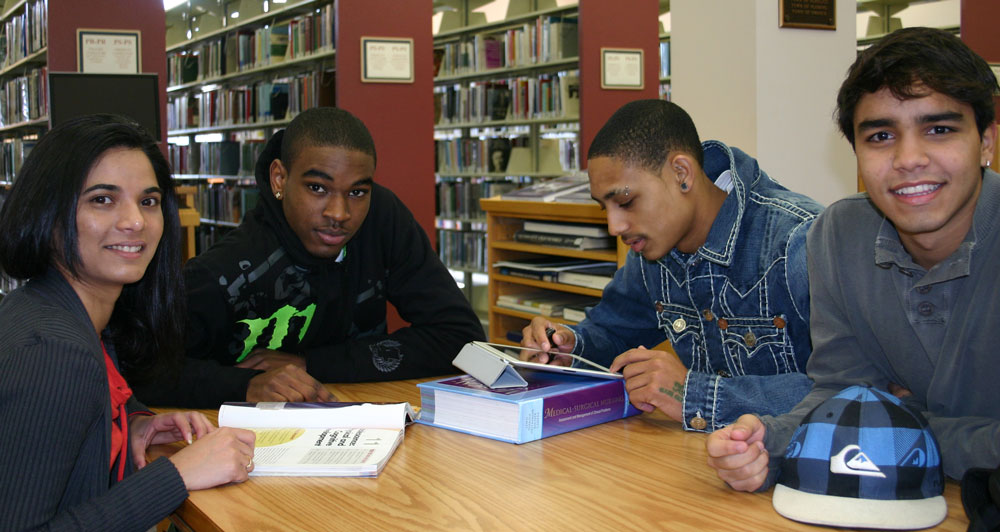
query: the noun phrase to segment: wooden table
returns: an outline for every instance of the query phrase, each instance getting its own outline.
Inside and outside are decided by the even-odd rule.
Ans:
[[[405,438],[378,478],[329,478],[253,477],[246,483],[193,492],[172,518],[182,530],[211,531],[427,530],[687,530],[698,531],[833,530],[800,524],[783,518],[772,509],[770,493],[752,494],[731,491],[706,464],[705,434],[687,432],[658,412],[612,422],[518,446],[419,424],[407,427]],[[340,401],[406,401],[419,406],[418,380],[332,386]],[[968,525],[959,497],[959,485],[947,482],[948,518],[936,530],[964,532]],[[216,412],[206,412],[214,422]]]

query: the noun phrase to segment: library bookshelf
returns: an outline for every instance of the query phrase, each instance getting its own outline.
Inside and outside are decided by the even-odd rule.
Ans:
[[[0,209],[15,182],[23,161],[37,141],[51,128],[50,111],[55,103],[65,105],[65,101],[51,102],[48,86],[49,73],[79,71],[78,42],[77,30],[99,28],[103,30],[139,32],[143,36],[137,51],[140,67],[136,73],[160,75],[161,90],[165,79],[162,40],[164,33],[162,0],[129,0],[127,9],[123,9],[121,0],[0,0],[0,86]],[[0,274],[0,294],[11,291],[18,283]],[[159,112],[162,120],[162,100]]]
[[[199,212],[199,228],[194,239],[196,252],[200,252],[242,221],[243,216],[255,206],[258,194],[254,178],[254,165],[271,133],[286,126],[296,114],[313,106],[334,105],[335,33],[335,3],[330,0],[302,0],[279,4],[260,2],[223,3],[211,1],[195,0],[167,12],[167,89],[168,154],[177,179],[195,193],[191,203]]]
[[[514,241],[514,234],[522,228],[525,220],[572,222],[606,226],[606,216],[597,203],[590,204],[504,200],[498,197],[480,199],[481,207],[486,214],[488,259],[490,265],[500,261],[549,256],[554,257],[565,257],[614,262],[620,266],[624,264],[628,248],[619,240],[615,249],[599,250],[584,250],[532,244]],[[559,283],[536,280],[500,274],[498,269],[490,266],[488,294],[489,312],[488,338],[490,342],[514,344],[507,336],[508,332],[520,332],[536,314],[496,306],[497,298],[503,295],[531,289],[577,294],[601,298],[601,290]],[[559,323],[571,323],[559,317],[549,317],[553,321]]]

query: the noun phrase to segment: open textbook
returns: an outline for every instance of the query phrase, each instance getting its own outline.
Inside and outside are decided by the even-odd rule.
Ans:
[[[250,476],[340,476],[373,477],[378,475],[403,439],[405,426],[417,417],[409,403],[310,403],[262,402],[258,403],[225,403],[220,407],[218,419],[220,427],[225,426],[243,428],[254,431],[257,436],[253,458],[255,466]]]

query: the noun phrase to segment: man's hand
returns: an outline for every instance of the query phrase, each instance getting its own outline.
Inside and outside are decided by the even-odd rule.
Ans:
[[[270,370],[291,364],[297,366],[303,370],[306,370],[306,365],[305,358],[301,356],[273,350],[259,348],[252,351],[248,358],[237,364],[236,367],[263,370]]]
[[[674,420],[682,421],[683,415],[682,407],[688,370],[675,354],[662,351],[649,350],[642,346],[617,356],[609,368],[613,372],[621,371],[625,378],[625,385],[629,395],[630,402],[637,408],[645,412],[651,412],[657,407]]]
[[[129,439],[133,454],[133,463],[138,470],[146,465],[146,450],[151,445],[185,441],[190,444],[197,438],[201,438],[216,429],[201,413],[192,411],[184,411],[152,416],[141,415],[133,416],[129,424]]]
[[[888,391],[898,399],[903,399],[913,395],[910,390],[900,385],[893,382],[888,382]]]
[[[297,402],[320,401],[318,402],[336,401],[334,395],[327,390],[324,385],[312,377],[303,369],[293,364],[273,368],[252,378],[249,382],[246,400],[250,402],[278,401]]]
[[[763,442],[766,431],[766,427],[758,417],[752,414],[745,414],[734,423],[710,434],[706,444],[709,457],[708,464],[715,469],[718,476],[734,489],[744,491],[753,492],[762,486],[767,477],[769,457]]]
[[[544,364],[552,364],[566,366],[570,366],[573,360],[569,357],[558,356],[552,357],[543,351],[555,351],[570,353],[575,345],[575,335],[573,331],[560,324],[552,322],[543,317],[536,317],[522,330],[523,336],[521,342],[521,346],[541,350],[539,351],[523,350],[520,355],[521,360],[532,360]]]

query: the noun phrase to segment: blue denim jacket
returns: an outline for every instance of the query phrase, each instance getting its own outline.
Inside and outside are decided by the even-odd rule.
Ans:
[[[774,414],[787,412],[803,398],[812,386],[804,371],[810,353],[808,281],[805,246],[807,229],[823,207],[805,196],[788,191],[765,174],[753,158],[716,140],[704,142],[706,174],[714,181],[728,169],[734,185],[712,225],[706,241],[693,255],[674,250],[657,261],[649,261],[632,251],[585,320],[573,328],[577,339],[573,352],[606,365],[626,350],[643,345],[650,348],[668,339],[682,362],[689,368],[683,405],[684,429],[710,431],[728,425],[745,413]]]

